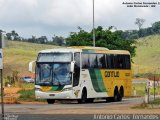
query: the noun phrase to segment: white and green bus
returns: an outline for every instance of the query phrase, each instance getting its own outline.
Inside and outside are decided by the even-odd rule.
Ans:
[[[77,46],[75,47],[61,48],[45,50],[39,52],[36,62],[36,67],[35,72],[36,76],[35,83],[35,95],[37,99],[46,99],[49,104],[53,104],[57,100],[78,100],[78,103],[83,103],[92,102],[96,98],[103,98],[107,100],[117,101],[121,101],[123,96],[131,96],[131,80],[132,76],[131,71],[130,53],[128,51],[120,50],[110,50],[106,48],[98,47]],[[32,65],[29,66],[32,67]]]

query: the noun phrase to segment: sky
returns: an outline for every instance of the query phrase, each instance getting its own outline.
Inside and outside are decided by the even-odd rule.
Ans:
[[[78,31],[77,27],[80,26],[83,30],[89,31],[92,29],[93,13],[93,0],[0,0],[0,29],[1,29],[7,32],[14,30],[21,36],[25,38],[29,38],[33,35],[39,37],[44,35],[48,37],[54,36],[54,35],[66,37],[69,36],[70,32],[76,32]],[[146,2],[159,1],[157,0],[94,0],[95,6],[95,27],[100,26],[104,28],[108,28],[110,26],[115,26],[119,30],[126,30],[139,29],[134,23],[136,18],[141,18],[145,19],[145,23],[144,23],[143,27],[150,27],[155,21],[160,21],[160,17],[159,13],[160,9],[160,5],[156,5],[156,7],[141,7],[137,8],[137,7],[130,8],[123,4],[123,2]]]

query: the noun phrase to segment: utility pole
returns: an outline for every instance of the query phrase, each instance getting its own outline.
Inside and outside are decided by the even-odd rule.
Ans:
[[[1,83],[1,105],[2,117],[1,115],[2,120],[4,120],[4,95],[3,82],[3,71],[4,70],[0,69],[0,73],[1,77],[0,76],[1,81],[0,79]]]
[[[1,89],[1,109],[2,113],[0,114],[2,114],[1,118],[3,119],[1,120],[4,120],[4,94],[3,81],[3,49],[5,46],[5,41],[6,37],[5,39],[5,33],[4,32],[0,32],[0,75]]]
[[[95,47],[95,28],[94,15],[94,0],[93,1],[93,47]]]

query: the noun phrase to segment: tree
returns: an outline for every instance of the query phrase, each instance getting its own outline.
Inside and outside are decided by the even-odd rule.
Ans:
[[[53,44],[61,46],[65,44],[65,39],[64,38],[60,36],[61,37],[57,36],[54,35],[54,37],[52,37],[52,42]]]
[[[15,30],[12,30],[11,33],[12,38],[13,36],[13,40],[17,40],[17,38],[19,38],[18,32],[17,34]]]
[[[160,21],[156,22],[152,24],[152,29],[154,32],[154,33],[158,34],[156,33],[160,33]]]
[[[145,20],[146,19],[136,18],[135,24],[138,26],[139,32],[139,37],[141,37],[141,33],[142,33],[141,29],[143,24],[144,24]]]
[[[136,19],[135,24],[137,25],[139,30],[140,30],[145,21],[145,19],[137,18]]]
[[[122,39],[122,33],[124,32],[120,31],[116,31],[112,32],[112,27],[107,28],[109,29],[104,29],[100,26],[99,25],[96,29],[95,27],[96,35],[96,46],[99,47],[105,47],[110,49],[119,50],[126,50],[130,51],[131,55],[134,56],[135,56],[135,49],[136,47],[134,45],[135,41],[133,40],[128,40]],[[70,46],[92,46],[92,30],[91,32],[87,32],[82,29],[83,28],[79,29],[78,27],[79,31],[78,33],[73,32],[75,33],[70,34],[70,35],[67,39],[67,44]]]
[[[7,33],[6,35],[8,40],[12,40],[12,34],[11,33]]]
[[[92,33],[91,32],[89,33],[83,30],[82,28],[78,27],[79,31],[78,33],[74,32],[70,33],[70,36],[66,39],[67,41],[67,45],[72,46],[86,46],[84,45],[88,46],[91,46],[92,44]]]
[[[38,38],[37,41],[42,44],[44,44],[48,42],[48,40],[46,36],[42,36]]]

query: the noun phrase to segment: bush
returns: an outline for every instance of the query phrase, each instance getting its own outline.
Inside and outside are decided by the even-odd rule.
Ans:
[[[22,89],[24,90],[21,90],[18,92],[20,95],[18,99],[18,100],[27,101],[35,101],[35,95],[34,90],[28,90]]]
[[[35,93],[34,89],[29,90],[23,89],[18,92],[20,95],[18,99],[18,100],[22,101],[31,102],[35,101],[44,102],[47,100],[40,99],[36,99],[35,97]]]

